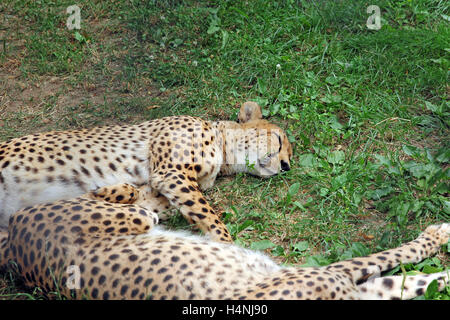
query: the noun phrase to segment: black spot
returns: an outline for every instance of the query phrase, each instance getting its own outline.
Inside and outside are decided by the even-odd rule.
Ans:
[[[74,226],[69,230],[74,233],[81,232],[82,228],[81,230],[81,227],[78,226]]]
[[[99,273],[100,269],[97,267],[93,267],[91,271],[92,276],[93,275],[97,275]]]
[[[384,278],[382,283],[384,284],[382,285],[389,289],[392,289],[394,284],[393,280],[389,278]]]
[[[77,215],[72,216],[71,220],[73,221],[77,221],[81,219],[81,217],[78,213]]]
[[[148,279],[144,282],[144,287],[148,287],[153,281],[154,280],[150,278]]]
[[[92,219],[97,220],[103,217],[102,216],[101,214],[97,212],[97,213],[92,214],[91,217]]]
[[[124,287],[123,285],[120,291],[120,293],[122,296],[125,295],[128,289],[128,286],[124,285]]]
[[[167,275],[163,278],[163,282],[165,282],[169,281],[172,277],[172,275]]]
[[[120,264],[117,264],[117,263],[113,265],[111,269],[114,273],[115,272],[120,268]]]
[[[91,232],[96,232],[100,229],[96,226],[93,226],[89,228],[88,231]]]
[[[160,274],[167,272],[168,269],[164,267],[161,267],[163,268],[159,269],[157,273]]]
[[[131,298],[133,298],[139,293],[139,289],[135,289],[133,290],[132,290],[131,294]]]
[[[195,204],[194,201],[190,200],[188,200],[183,203],[183,204],[187,206],[193,206]]]

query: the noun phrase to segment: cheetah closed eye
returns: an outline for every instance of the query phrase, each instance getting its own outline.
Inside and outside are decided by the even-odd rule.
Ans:
[[[449,271],[434,274],[417,276],[395,276],[379,277],[380,273],[402,263],[416,263],[438,251],[440,245],[447,242],[450,234],[450,224],[429,226],[417,239],[394,249],[317,268],[281,267],[264,255],[234,245],[215,242],[204,237],[194,236],[181,232],[171,232],[154,226],[157,222],[157,216],[148,210],[128,202],[139,201],[139,192],[128,185],[115,185],[114,190],[123,195],[134,193],[130,198],[119,198],[121,203],[112,203],[96,200],[99,194],[112,189],[97,191],[79,198],[38,205],[21,210],[10,218],[8,233],[0,233],[0,267],[15,266],[27,285],[31,287],[40,287],[46,292],[58,291],[68,298],[115,299],[346,299],[408,299],[423,294],[429,283],[436,279],[441,289],[449,279]]]
[[[290,169],[291,146],[283,130],[261,118],[260,106],[251,102],[247,102],[242,105],[238,123],[230,121],[206,121],[199,118],[187,116],[175,116],[152,120],[136,125],[107,126],[89,129],[34,134],[0,143],[0,227],[6,227],[9,216],[19,209],[37,204],[76,197],[95,189],[120,183],[128,183],[138,186],[145,186],[150,198],[158,196],[160,201],[158,208],[150,207],[150,211],[170,206],[178,209],[189,222],[194,223],[214,240],[222,242],[232,242],[231,237],[227,229],[203,196],[201,191],[212,186],[217,176],[244,172],[263,177],[271,176]]]

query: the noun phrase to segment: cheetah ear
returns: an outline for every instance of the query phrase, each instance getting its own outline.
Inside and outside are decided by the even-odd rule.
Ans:
[[[250,101],[244,102],[241,106],[238,118],[239,122],[244,123],[249,121],[254,120],[262,119],[262,113],[261,108],[257,103]]]

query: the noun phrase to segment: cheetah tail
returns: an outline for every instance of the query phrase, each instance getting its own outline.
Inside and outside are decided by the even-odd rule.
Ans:
[[[0,269],[1,269],[7,265],[9,258],[8,251],[9,253],[9,248],[7,240],[8,240],[8,234],[7,232],[0,229]]]
[[[407,276],[390,276],[374,278],[362,284],[358,285],[361,299],[369,300],[376,299],[390,300],[397,299],[410,299],[424,294],[428,286],[433,280],[437,280],[438,286],[438,290],[441,291],[445,286],[449,284],[450,269],[439,273],[423,275]]]

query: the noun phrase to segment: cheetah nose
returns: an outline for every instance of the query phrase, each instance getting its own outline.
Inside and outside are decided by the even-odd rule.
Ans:
[[[290,167],[288,163],[283,160],[281,160],[281,167],[282,171],[289,171],[290,169]]]

